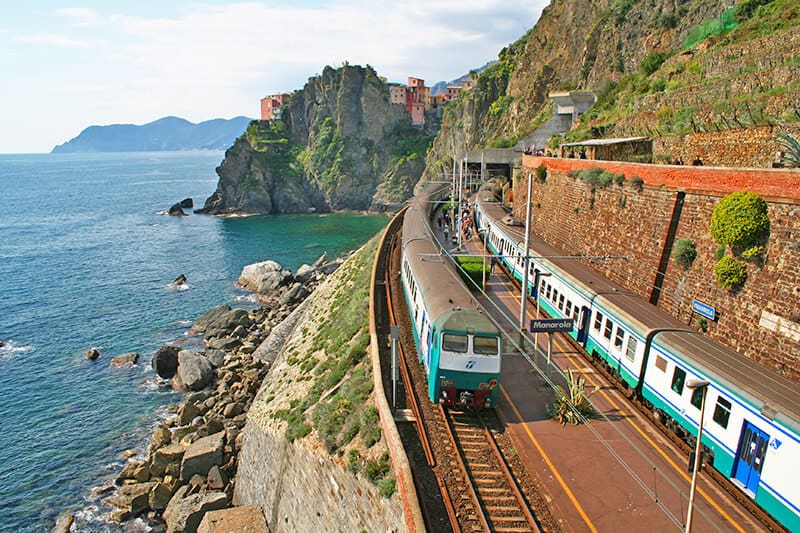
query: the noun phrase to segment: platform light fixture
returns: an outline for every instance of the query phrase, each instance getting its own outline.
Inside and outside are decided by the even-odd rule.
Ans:
[[[685,529],[685,533],[690,533],[692,525],[693,506],[696,489],[696,483],[700,462],[700,453],[702,442],[703,422],[707,391],[710,382],[706,380],[694,379],[687,380],[686,387],[692,390],[702,389],[702,396],[698,431],[690,489],[687,516]]]

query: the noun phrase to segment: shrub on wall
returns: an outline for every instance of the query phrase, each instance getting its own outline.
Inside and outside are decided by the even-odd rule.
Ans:
[[[694,242],[687,238],[683,238],[676,241],[673,253],[673,257],[678,265],[682,267],[684,270],[688,270],[697,256],[697,250]]]
[[[739,191],[726,196],[716,205],[712,214],[710,229],[711,234],[715,241],[720,244],[730,246],[734,253],[738,255],[742,254],[746,257],[753,258],[757,256],[757,252],[753,248],[763,246],[768,238],[770,229],[770,222],[768,217],[766,201],[757,194],[747,191]]]
[[[721,259],[715,264],[714,269],[716,276],[718,285],[723,288],[735,291],[743,286],[747,278],[747,270],[745,265],[732,257],[726,256]]]
[[[536,176],[535,181],[538,183],[545,183],[547,176],[547,167],[541,163],[535,170]]]

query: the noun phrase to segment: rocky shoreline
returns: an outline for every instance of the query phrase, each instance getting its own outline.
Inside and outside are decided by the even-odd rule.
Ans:
[[[268,353],[272,331],[330,274],[344,261],[345,257],[330,261],[325,253],[314,264],[301,266],[294,275],[272,260],[245,266],[238,281],[239,285],[254,292],[261,306],[254,310],[234,309],[227,305],[216,306],[195,320],[189,332],[203,337],[203,350],[186,350],[174,345],[164,345],[153,355],[152,366],[161,379],[171,379],[172,386],[187,393],[184,403],[171,407],[172,416],[155,428],[150,439],[145,460],[130,459],[111,485],[97,489],[97,494],[107,494],[102,500],[113,507],[109,520],[120,524],[141,516],[153,530],[179,533],[197,531],[206,512],[232,507],[238,460],[248,410],[270,368]],[[61,516],[52,532],[69,532],[75,515]]]

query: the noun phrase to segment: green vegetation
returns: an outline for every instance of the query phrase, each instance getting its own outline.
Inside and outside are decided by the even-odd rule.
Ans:
[[[547,176],[547,168],[544,164],[540,164],[535,170],[535,179],[536,183],[542,184],[546,182]]]
[[[595,386],[588,394],[585,388],[585,379],[570,368],[566,375],[567,389],[558,384],[556,388],[557,397],[555,401],[547,406],[547,410],[550,415],[564,425],[568,424],[575,425],[581,424],[587,418],[591,417],[595,411],[589,400],[590,397],[599,390],[599,386]]]
[[[780,162],[784,167],[795,168],[800,167],[800,141],[787,133],[781,132],[777,132],[775,141],[781,146],[783,153]]]
[[[710,36],[720,36],[731,30],[735,29],[737,25],[734,14],[738,10],[734,9],[727,9],[721,13],[719,17],[707,21],[690,31],[684,39],[683,44],[683,49],[687,50],[692,48]]]
[[[369,278],[379,238],[376,236],[353,256],[337,274],[339,284],[330,306],[330,318],[321,320],[316,331],[308,331],[310,348],[305,355],[294,351],[288,354],[287,362],[301,371],[299,379],[309,381],[306,397],[301,400],[292,400],[288,408],[275,411],[272,416],[287,422],[285,437],[290,442],[303,437],[314,431],[329,453],[342,453],[346,446],[359,437],[362,448],[370,448],[381,439],[381,428],[377,410],[369,399],[373,390],[370,360],[366,356],[369,343],[368,314]],[[376,466],[370,463],[362,464],[359,452],[352,449],[347,452],[350,469],[364,472],[369,479],[378,484],[388,470],[388,462],[382,461]]]
[[[309,138],[309,145],[299,155],[299,160],[303,166],[307,175],[319,184],[323,190],[330,192],[336,189],[346,175],[350,166],[344,155],[344,143],[340,136],[335,124],[329,116],[315,124]]]
[[[734,258],[729,256],[725,256],[718,261],[714,266],[714,271],[716,276],[717,284],[721,287],[735,292],[743,286],[747,278],[747,270],[745,265]]]
[[[768,239],[770,227],[766,201],[757,194],[747,191],[739,191],[723,198],[715,207],[711,217],[710,231],[713,238],[718,244],[730,246],[735,255],[745,254],[749,259],[758,255],[754,249],[763,246]]]
[[[459,273],[467,286],[472,290],[483,288],[483,280],[484,274],[488,279],[491,267],[490,261],[484,261],[483,257],[455,256],[455,260],[457,264]]]
[[[656,72],[670,55],[666,52],[658,50],[654,50],[645,55],[640,64],[640,67],[645,74],[649,76]]]
[[[676,241],[673,253],[673,257],[678,265],[685,270],[688,270],[697,256],[696,244],[688,238],[683,238]]]

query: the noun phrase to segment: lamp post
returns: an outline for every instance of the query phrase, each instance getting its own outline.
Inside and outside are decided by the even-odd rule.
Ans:
[[[701,389],[702,393],[699,424],[691,483],[685,531],[685,533],[690,533],[692,524],[693,503],[696,489],[696,484],[697,474],[699,469],[704,415],[705,403],[709,381],[697,379],[691,379],[687,381],[686,385],[690,390]]]
[[[529,242],[531,227],[531,208],[532,200],[531,196],[532,190],[532,175],[528,174],[528,182],[526,204],[526,212],[524,250],[522,280],[521,303],[519,320],[520,336],[522,342],[526,329],[526,312],[528,275],[529,265]]]

